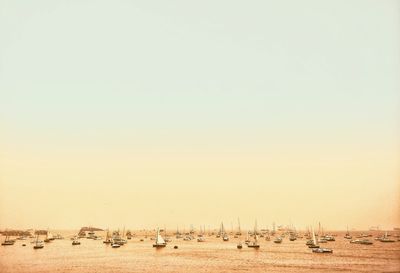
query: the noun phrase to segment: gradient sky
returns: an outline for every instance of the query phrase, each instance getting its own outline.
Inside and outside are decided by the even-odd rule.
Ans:
[[[302,227],[320,222],[327,228],[367,228],[372,225],[391,228],[400,224],[400,1],[351,0],[323,1],[12,1],[2,0],[0,4],[0,228],[34,227],[41,228],[78,228],[84,225],[139,228],[166,225],[171,228],[202,224],[216,226],[223,220],[228,228],[239,216],[244,227],[252,227],[256,217],[261,228],[274,222]]]

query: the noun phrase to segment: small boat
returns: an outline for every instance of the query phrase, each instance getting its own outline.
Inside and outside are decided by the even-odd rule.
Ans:
[[[197,242],[205,242],[206,241],[204,237],[198,237],[197,240]]]
[[[157,248],[161,248],[166,246],[167,244],[160,234],[160,231],[158,227],[157,230],[155,245],[154,243],[153,246],[153,247]]]
[[[75,237],[72,243],[72,245],[80,245],[81,244],[79,240],[78,241],[78,237]]]
[[[238,250],[239,249],[243,249],[241,248],[243,247],[241,242],[240,241],[237,245]]]
[[[40,249],[44,247],[44,243],[43,242],[39,240],[39,234],[37,234],[37,239],[36,237],[35,245],[32,247],[35,249]]]
[[[325,235],[324,238],[326,241],[335,241],[335,237],[331,235]]]
[[[274,243],[282,243],[283,239],[281,237],[277,237],[274,239]]]
[[[333,253],[333,250],[328,248],[313,248],[312,251],[314,253]]]
[[[367,239],[358,239],[350,241],[350,243],[356,244],[371,245],[374,243],[372,242]]]
[[[113,243],[111,244],[112,248],[119,248],[121,245],[117,243]]]
[[[176,245],[175,244],[174,249],[178,249],[178,246]]]

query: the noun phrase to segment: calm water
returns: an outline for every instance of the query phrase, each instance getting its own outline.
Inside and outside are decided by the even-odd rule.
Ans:
[[[81,245],[75,246],[70,245],[72,241],[68,238],[47,243],[43,249],[34,250],[30,239],[23,241],[18,241],[12,246],[1,246],[0,251],[0,272],[4,273],[11,272],[151,272],[314,272],[400,272],[400,242],[390,243],[383,243],[376,241],[370,246],[351,244],[343,238],[343,234],[339,233],[336,241],[321,245],[334,249],[334,254],[314,254],[305,245],[305,239],[299,239],[291,243],[286,237],[281,245],[260,238],[261,246],[259,250],[251,249],[244,245],[242,250],[238,250],[236,246],[238,239],[231,238],[230,242],[224,242],[218,238],[207,238],[206,242],[200,243],[195,240],[191,241],[184,241],[180,239],[175,239],[164,249],[154,249],[150,238],[144,239],[144,243],[139,241],[143,236],[134,237],[125,245],[115,249],[99,240],[81,239]],[[173,245],[178,245],[180,249],[173,249]],[[65,236],[74,232],[63,232]],[[26,242],[26,247],[21,246]]]

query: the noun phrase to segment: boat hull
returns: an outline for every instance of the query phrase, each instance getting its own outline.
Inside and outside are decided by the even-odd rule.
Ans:
[[[153,247],[156,248],[162,248],[166,247],[166,244],[153,244]]]
[[[258,245],[248,245],[249,248],[260,248],[260,246]]]

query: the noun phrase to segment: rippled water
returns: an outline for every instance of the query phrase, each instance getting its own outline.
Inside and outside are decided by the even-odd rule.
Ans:
[[[14,246],[0,246],[0,272],[4,273],[11,272],[132,272],[400,272],[400,242],[390,243],[382,243],[375,240],[372,246],[351,244],[339,233],[336,241],[321,245],[334,249],[334,254],[319,254],[313,253],[305,245],[305,238],[292,242],[285,238],[282,244],[276,244],[271,241],[266,241],[261,238],[261,248],[258,250],[247,248],[245,244],[241,250],[236,248],[238,239],[232,239],[226,243],[217,238],[207,238],[206,242],[200,243],[195,240],[191,241],[186,241],[175,239],[163,249],[154,249],[149,238],[140,243],[141,236],[135,237],[122,247],[115,249],[99,240],[81,239],[81,245],[75,246],[70,245],[72,241],[68,238],[47,243],[43,249],[34,250],[29,238],[25,241],[16,241]],[[173,249],[173,245],[178,245],[179,249]],[[26,242],[25,248],[21,245]]]

